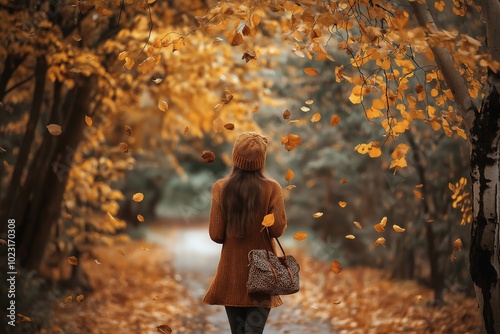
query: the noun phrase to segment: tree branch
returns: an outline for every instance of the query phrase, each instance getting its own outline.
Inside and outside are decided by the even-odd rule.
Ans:
[[[439,47],[431,47],[432,52],[439,68],[443,75],[445,81],[452,93],[457,104],[459,113],[463,118],[467,132],[470,132],[475,115],[474,111],[477,110],[473,103],[464,80],[464,79],[454,65],[454,60],[451,54],[447,49]],[[438,29],[426,3],[421,3],[418,1],[411,1],[410,4],[420,26],[426,29],[430,32],[437,32]],[[499,0],[489,0],[492,2]],[[495,20],[499,20],[497,16]]]

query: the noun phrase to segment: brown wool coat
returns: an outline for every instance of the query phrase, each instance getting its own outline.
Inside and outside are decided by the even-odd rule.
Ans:
[[[263,238],[265,230],[261,233],[262,221],[256,221],[250,230],[249,235],[243,239],[227,237],[225,231],[226,225],[221,204],[221,195],[226,178],[216,181],[212,189],[212,202],[209,226],[209,235],[213,241],[223,244],[219,263],[214,279],[203,300],[206,304],[230,306],[243,306],[247,307],[254,306],[273,308],[282,305],[282,301],[279,296],[271,296],[263,294],[247,294],[246,283],[248,275],[248,252],[253,249],[269,249],[269,241]],[[271,179],[266,179],[265,187],[262,191],[262,202],[260,215],[263,219],[266,214],[273,213],[276,221],[270,229],[276,237],[282,236],[287,224],[281,186],[275,181]]]

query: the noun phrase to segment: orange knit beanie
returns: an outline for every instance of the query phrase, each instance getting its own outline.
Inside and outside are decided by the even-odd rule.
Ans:
[[[234,144],[232,155],[234,165],[242,170],[251,171],[255,171],[261,169],[265,164],[267,145],[267,138],[264,137],[254,132],[246,132],[239,135]]]

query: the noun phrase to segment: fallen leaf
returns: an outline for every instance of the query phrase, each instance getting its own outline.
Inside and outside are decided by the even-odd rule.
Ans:
[[[129,151],[128,144],[124,142],[121,142],[119,145],[120,149],[122,153],[128,153]]]
[[[76,301],[79,303],[84,300],[84,295],[79,295],[76,297]]]
[[[118,253],[126,257],[126,256],[123,250],[121,249],[117,249],[117,253]]]
[[[289,182],[293,179],[294,175],[294,172],[290,169],[288,169],[285,175],[285,180]]]
[[[82,40],[81,36],[77,34],[75,34],[72,36],[73,40],[78,42]]]
[[[135,193],[132,197],[132,199],[136,202],[142,202],[143,198],[144,200],[144,195],[141,193]]]
[[[172,333],[172,329],[167,325],[161,325],[157,327],[156,327],[158,332],[162,333],[163,334],[170,334]]]
[[[204,150],[202,153],[202,158],[205,163],[213,163],[215,160],[215,155],[212,151],[208,150]]]
[[[393,225],[393,228],[395,232],[401,233],[405,231],[405,229],[400,227],[401,226],[396,225]]]
[[[294,235],[294,239],[298,240],[299,241],[303,240],[307,237],[307,233],[305,232],[299,231],[301,232],[296,232]]]
[[[78,260],[75,256],[71,256],[67,258],[68,263],[72,265],[76,265],[74,266],[78,265]]]
[[[336,260],[334,260],[331,264],[331,268],[334,273],[337,274],[341,272],[342,271],[342,267],[340,262]]]
[[[64,303],[67,304],[71,303],[73,299],[73,297],[74,296],[70,295],[68,296],[64,299]]]
[[[165,101],[163,100],[158,103],[158,109],[164,112],[167,112],[169,108],[168,103]]]
[[[314,219],[315,218],[319,218],[323,216],[323,212],[317,212],[313,214]]]
[[[273,213],[269,213],[271,214],[267,214],[263,219],[262,224],[264,227],[269,227],[273,225],[275,221],[275,218]]]
[[[93,120],[92,122],[92,118],[86,115],[85,116],[85,122],[88,126],[92,126]]]
[[[287,109],[283,112],[283,117],[286,121],[287,120],[291,117],[291,112]]]
[[[58,136],[62,133],[62,129],[60,125],[54,124],[50,124],[46,126],[48,130],[51,135]]]
[[[383,237],[379,237],[375,242],[375,243],[377,246],[384,245],[385,243],[385,238]]]
[[[463,244],[460,238],[456,239],[453,243],[453,246],[456,251],[461,251],[463,246]]]
[[[130,126],[128,125],[124,125],[125,133],[129,136],[133,135],[132,134],[131,130],[132,132],[132,130]]]

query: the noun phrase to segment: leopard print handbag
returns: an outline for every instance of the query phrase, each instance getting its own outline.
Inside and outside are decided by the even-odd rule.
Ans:
[[[246,286],[248,293],[263,293],[271,295],[283,295],[292,294],[298,292],[300,288],[299,273],[300,267],[295,258],[291,255],[286,255],[278,239],[279,238],[275,238],[283,254],[283,257],[276,256],[273,251],[262,249],[255,249],[250,251],[248,255],[249,263],[249,274]],[[269,244],[272,245],[270,233],[267,229],[267,235],[269,240]]]

